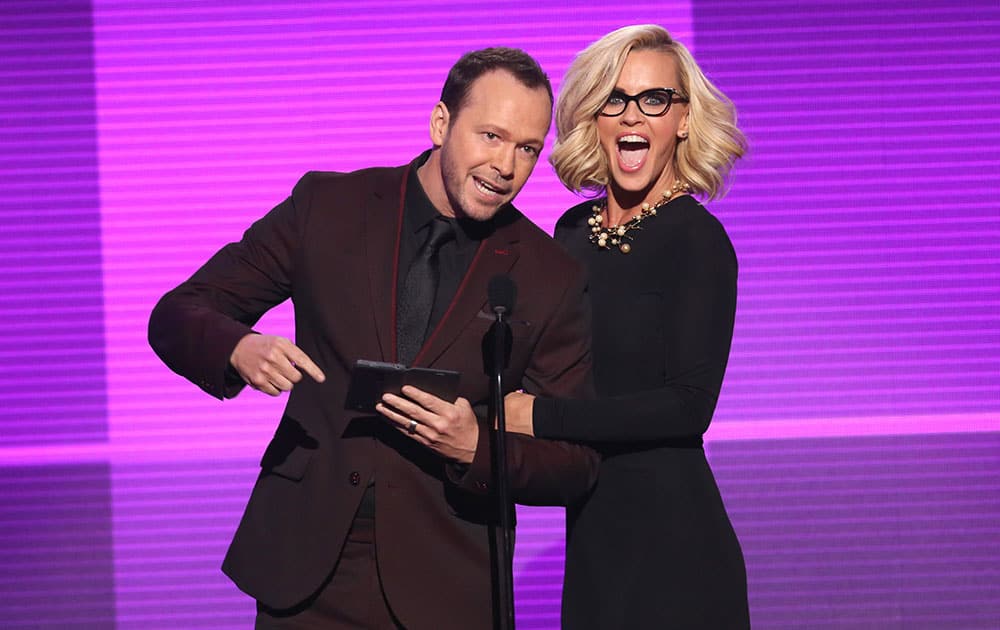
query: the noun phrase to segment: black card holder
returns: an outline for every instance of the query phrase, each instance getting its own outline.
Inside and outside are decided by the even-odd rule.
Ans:
[[[452,403],[457,397],[460,373],[456,371],[428,368],[409,367],[399,364],[365,360],[357,360],[352,370],[349,388],[345,405],[346,409],[365,412],[374,412],[375,404],[380,401],[384,393],[400,394],[403,385],[411,385]]]

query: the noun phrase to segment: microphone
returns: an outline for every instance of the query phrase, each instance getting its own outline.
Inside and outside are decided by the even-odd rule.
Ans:
[[[488,285],[488,293],[491,310],[498,316],[510,316],[516,302],[517,289],[515,284],[511,278],[507,275],[496,275],[490,281]]]
[[[490,377],[490,395],[488,411],[490,422],[490,452],[491,468],[500,533],[500,541],[496,541],[491,533],[491,580],[497,604],[494,619],[497,626],[503,630],[514,630],[514,608],[512,563],[513,555],[514,506],[509,493],[505,418],[503,398],[504,394],[503,372],[508,365],[512,346],[512,337],[507,318],[512,312],[516,301],[516,285],[508,275],[496,275],[488,283],[489,306],[496,317],[483,339],[484,368]],[[496,418],[496,430],[492,429],[492,421]]]
[[[495,375],[508,366],[512,348],[512,341],[510,329],[507,319],[514,309],[517,291],[515,283],[508,275],[497,275],[490,280],[487,289],[490,307],[495,316],[495,320],[482,340],[482,353],[484,364],[484,370],[487,374]]]

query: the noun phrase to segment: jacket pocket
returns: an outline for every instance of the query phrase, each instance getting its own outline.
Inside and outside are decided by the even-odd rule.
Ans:
[[[276,432],[262,457],[260,464],[263,476],[271,474],[294,481],[298,481],[302,479],[314,454],[318,447],[318,441],[311,436],[299,422],[286,414],[282,419]]]

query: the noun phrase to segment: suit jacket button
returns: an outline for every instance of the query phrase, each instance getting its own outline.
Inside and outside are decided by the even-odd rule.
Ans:
[[[349,480],[352,486],[357,486],[360,482],[360,475],[358,471],[354,471],[350,473]]]
[[[486,481],[478,481],[476,484],[477,488],[484,491],[488,489],[488,485]]]

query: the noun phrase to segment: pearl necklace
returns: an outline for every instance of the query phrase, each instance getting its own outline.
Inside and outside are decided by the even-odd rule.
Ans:
[[[610,249],[610,246],[615,246],[624,254],[629,254],[632,248],[630,243],[625,241],[631,241],[635,237],[628,235],[631,230],[641,230],[640,223],[649,217],[656,215],[658,209],[667,203],[676,195],[681,192],[686,192],[690,191],[690,185],[677,180],[670,189],[662,193],[662,198],[652,206],[647,202],[642,203],[640,214],[618,226],[603,226],[604,219],[603,212],[607,206],[607,197],[592,207],[593,216],[588,219],[588,224],[591,228],[591,232],[588,237],[590,242],[594,244],[600,249]]]

